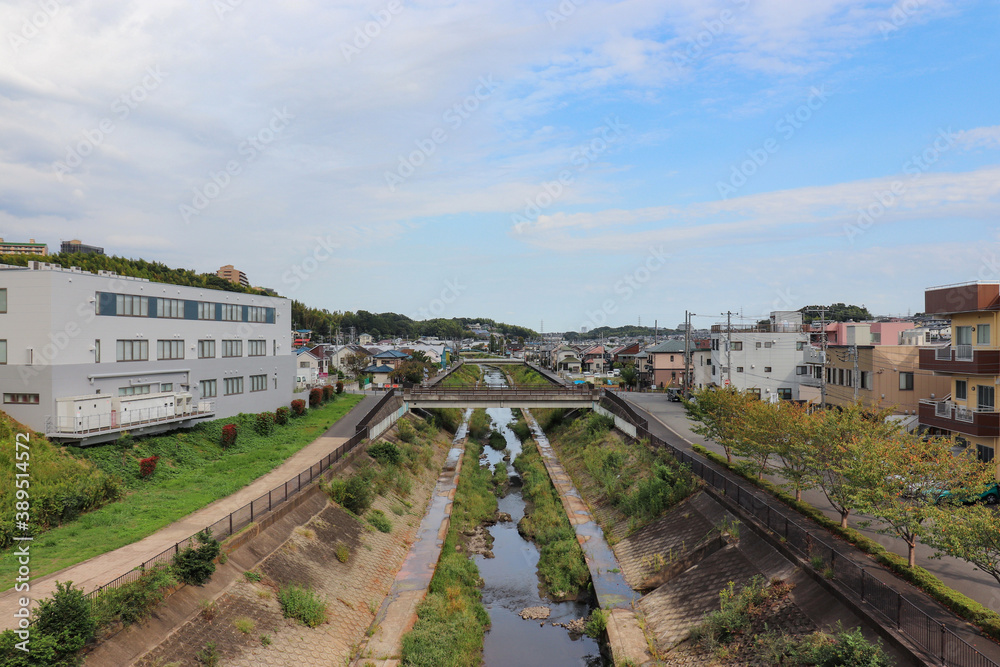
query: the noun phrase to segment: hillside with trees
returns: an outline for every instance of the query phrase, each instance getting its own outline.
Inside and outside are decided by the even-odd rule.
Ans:
[[[873,315],[865,306],[849,305],[842,303],[835,303],[828,306],[816,305],[812,305],[803,307],[798,311],[803,313],[803,319],[804,323],[809,324],[820,319],[819,309],[826,308],[825,319],[829,322],[833,321],[840,322],[873,320]]]

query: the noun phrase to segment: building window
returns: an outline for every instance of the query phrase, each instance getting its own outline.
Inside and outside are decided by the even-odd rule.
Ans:
[[[3,402],[6,404],[24,404],[35,405],[39,404],[39,394],[15,393],[3,393]]]
[[[144,340],[117,340],[117,361],[144,361],[148,360],[148,341]]]
[[[7,364],[7,340],[3,339],[0,339],[0,365]]]
[[[860,371],[860,385],[862,389],[869,390],[873,389],[872,377],[872,373],[869,371]]]
[[[744,367],[738,365],[736,369],[737,373],[743,373],[744,371]]]
[[[95,339],[94,345],[95,359],[95,363],[101,363],[101,343],[100,339]]]
[[[743,342],[741,341],[735,341],[731,343],[731,349],[734,351],[742,351],[743,347]],[[673,361],[673,358],[671,358],[671,361]]]
[[[201,398],[209,398],[217,396],[217,380],[213,379],[208,380],[201,380],[199,384],[199,391]]]
[[[248,307],[248,321],[262,323],[266,322],[266,308],[262,307],[252,307]]]
[[[157,317],[164,318],[184,318],[184,300],[159,298],[157,302]]]
[[[772,371],[772,367],[769,366],[765,366],[764,368],[764,372],[767,373],[773,372]]]
[[[242,340],[222,340],[222,357],[242,357]]]
[[[841,368],[837,369],[837,373],[838,381],[835,383],[844,386],[845,384],[845,369]]]
[[[116,296],[117,315],[122,316],[148,317],[148,297],[143,296],[123,295],[120,294]]]
[[[914,372],[899,372],[899,390],[914,390]]]
[[[995,407],[995,389],[993,386],[983,385],[977,385],[977,410],[981,412],[993,412]]]
[[[199,320],[216,320],[216,304],[212,303],[198,302],[198,314],[197,316]]]
[[[216,346],[214,340],[198,340],[198,358],[215,358],[216,354]]]
[[[160,386],[160,392],[172,392],[173,390],[173,383],[161,383]]]
[[[222,315],[221,317],[223,321],[242,321],[242,306],[235,304],[220,304],[222,311]]]
[[[955,328],[955,345],[972,345],[972,326],[960,326]]]
[[[805,342],[803,341],[797,341],[795,347],[796,351],[803,351],[805,346]]]
[[[7,288],[0,288],[0,313],[7,313]]]
[[[243,377],[224,378],[224,391],[225,395],[243,394]]]
[[[746,389],[747,393],[754,395],[758,400],[761,398],[761,389],[759,388],[748,388],[750,389]]]
[[[773,343],[769,341],[765,342],[764,343],[764,348],[769,349],[773,347]]]
[[[762,343],[759,341],[758,340],[755,344],[755,348],[758,349],[762,348]]]
[[[956,400],[967,400],[967,391],[968,385],[966,380],[955,380],[955,389],[954,396]]]
[[[796,375],[806,375],[807,373],[807,367],[805,366],[797,366],[796,369]]]
[[[877,345],[881,344],[881,333],[871,333],[871,341],[873,345]]]
[[[778,388],[777,391],[778,398],[781,400],[792,400],[792,388]]]
[[[987,463],[992,462],[994,458],[994,448],[978,444],[976,445],[977,455],[977,459],[982,462]]]
[[[266,356],[266,340],[248,340],[248,356]]]
[[[128,396],[150,394],[151,392],[151,385],[147,384],[143,385],[135,385],[124,387],[120,387],[118,393],[119,396]]]
[[[977,333],[977,345],[982,346],[989,346],[991,343],[990,328],[990,324],[980,324],[977,328],[976,335]]]
[[[254,375],[250,376],[250,392],[263,391],[267,390],[267,377],[265,373],[260,375]]]
[[[184,359],[184,340],[157,340],[157,359],[161,360]]]

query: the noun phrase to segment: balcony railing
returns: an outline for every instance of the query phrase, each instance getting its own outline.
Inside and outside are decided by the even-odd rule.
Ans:
[[[935,408],[935,416],[939,417],[950,418],[953,404],[948,401],[941,401],[934,404]]]
[[[935,349],[935,360],[940,361],[952,361],[952,349],[950,345],[949,346],[941,347]]]
[[[921,370],[952,374],[985,375],[995,376],[1000,375],[1000,350],[970,345],[954,345],[945,347],[923,348],[919,349],[919,365]]]
[[[961,344],[956,346],[955,347],[955,361],[973,361],[973,345]]]
[[[201,401],[192,405],[189,411],[184,412],[164,407],[139,408],[121,412],[116,411],[93,415],[73,415],[48,417],[46,421],[46,432],[53,435],[87,435],[102,432],[124,430],[162,422],[179,421],[203,417],[214,414],[215,406],[213,401]]]
[[[920,401],[919,412],[920,424],[974,436],[995,437],[1000,436],[1000,415],[993,406],[978,406],[974,408],[957,405],[949,400],[937,401],[924,399]]]

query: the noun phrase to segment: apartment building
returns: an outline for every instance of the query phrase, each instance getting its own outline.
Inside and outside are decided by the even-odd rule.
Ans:
[[[770,320],[753,325],[714,325],[711,329],[711,383],[720,386],[732,386],[740,390],[758,394],[762,400],[800,400],[800,382],[809,373],[803,358],[809,343],[809,334],[798,312],[775,311],[771,313]]]
[[[291,401],[296,366],[290,338],[291,305],[288,299],[150,282],[105,272],[94,273],[31,261],[28,267],[0,266],[0,382],[3,410],[22,423],[53,438],[85,445],[116,439],[123,430],[139,435],[187,426],[200,419],[272,410]]]
[[[946,378],[950,389],[945,395],[921,401],[919,408],[920,423],[932,432],[955,435],[974,449],[981,460],[993,461],[1000,439],[1000,414],[997,410],[996,395],[1000,377],[1000,282],[972,282],[926,289],[925,294],[925,309],[928,314],[950,317],[953,337],[950,344],[920,350],[919,370]]]
[[[230,282],[236,284],[246,287],[250,286],[249,280],[244,272],[235,268],[232,264],[228,265],[225,265],[219,268],[216,275],[221,278]]]
[[[22,254],[44,256],[48,254],[47,244],[43,243],[36,243],[35,239],[30,239],[28,243],[6,241],[0,236],[0,255],[5,254]]]

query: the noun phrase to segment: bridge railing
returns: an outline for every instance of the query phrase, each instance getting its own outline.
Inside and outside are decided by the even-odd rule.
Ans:
[[[524,387],[520,388],[471,386],[432,387],[414,387],[404,390],[404,396],[408,399],[474,400],[479,399],[513,398],[522,399],[549,399],[563,397],[570,399],[581,399],[585,398],[595,400],[599,397],[599,391],[586,386],[574,387]]]

